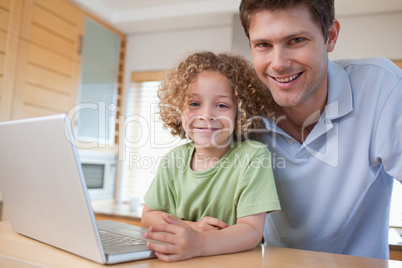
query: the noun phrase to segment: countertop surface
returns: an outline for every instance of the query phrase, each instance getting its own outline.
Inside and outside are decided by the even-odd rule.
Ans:
[[[257,246],[255,249],[239,253],[205,257],[200,257],[174,263],[165,263],[155,259],[124,263],[115,265],[112,267],[140,268],[151,267],[155,268],[160,267],[164,268],[191,267],[265,267],[269,268],[282,267],[307,267],[312,268],[316,267],[365,268],[402,268],[402,262],[398,261],[375,259],[344,255],[283,248],[278,248],[262,246]],[[18,234],[12,231],[10,223],[4,221],[0,223],[0,267],[12,267],[16,268],[39,267],[107,267],[93,262],[59,249]]]

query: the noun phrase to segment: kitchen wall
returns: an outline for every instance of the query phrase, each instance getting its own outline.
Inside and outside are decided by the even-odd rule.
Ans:
[[[330,59],[349,58],[360,58],[376,56],[380,56],[392,59],[402,59],[402,12],[395,12],[397,13],[376,14],[368,15],[340,17],[338,18],[341,24],[341,29],[337,44],[334,52],[330,53]]]
[[[152,33],[138,34],[127,37],[127,47],[126,68],[129,72],[138,71],[159,70],[171,67],[180,60],[185,55],[197,50],[202,50],[225,51],[230,50],[232,46],[232,24],[209,28],[199,28],[187,30],[168,31]]]

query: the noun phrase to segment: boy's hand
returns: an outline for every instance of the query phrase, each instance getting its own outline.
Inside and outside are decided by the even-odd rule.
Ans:
[[[222,221],[216,218],[211,217],[207,216],[208,217],[205,217],[196,222],[185,222],[188,224],[195,230],[200,232],[203,231],[214,231],[228,227],[229,225]]]
[[[169,245],[164,245],[151,242],[147,242],[148,248],[155,251],[158,258],[163,261],[170,262],[188,259],[200,255],[203,241],[201,232],[195,231],[191,226],[167,213],[163,213],[162,217],[167,224],[154,226],[150,227],[149,232],[145,233],[145,238],[167,243]]]

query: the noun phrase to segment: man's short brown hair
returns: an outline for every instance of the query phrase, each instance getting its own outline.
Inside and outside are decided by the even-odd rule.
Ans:
[[[300,6],[306,6],[310,11],[313,20],[322,30],[325,42],[329,37],[329,29],[333,22],[335,14],[334,7],[334,0],[242,0],[239,8],[240,12],[240,19],[247,37],[250,38],[249,31],[251,16],[253,13],[266,10],[271,11],[280,10],[284,10]]]

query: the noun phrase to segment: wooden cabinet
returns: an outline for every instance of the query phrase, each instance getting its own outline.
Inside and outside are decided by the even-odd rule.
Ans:
[[[0,0],[0,122],[10,118],[12,100],[13,98],[13,84],[16,70],[15,67],[17,57],[18,43],[18,35],[20,24],[22,1]]]
[[[0,0],[0,121],[48,115],[68,112],[77,102],[79,83],[81,57],[80,52],[83,33],[85,16],[91,16],[66,0]],[[125,40],[125,36],[119,33],[122,37],[122,45]]]
[[[390,258],[391,260],[395,260],[402,261],[402,245],[390,245]]]
[[[84,13],[70,3],[64,0],[26,0],[22,1],[6,0],[0,0],[1,12],[6,13],[2,22],[1,27],[3,38],[6,44],[1,45],[1,51],[4,55],[2,78],[0,90],[0,104],[1,108],[0,119],[5,120],[25,118],[66,112],[76,103],[80,65],[80,55],[79,50],[83,27]]]

